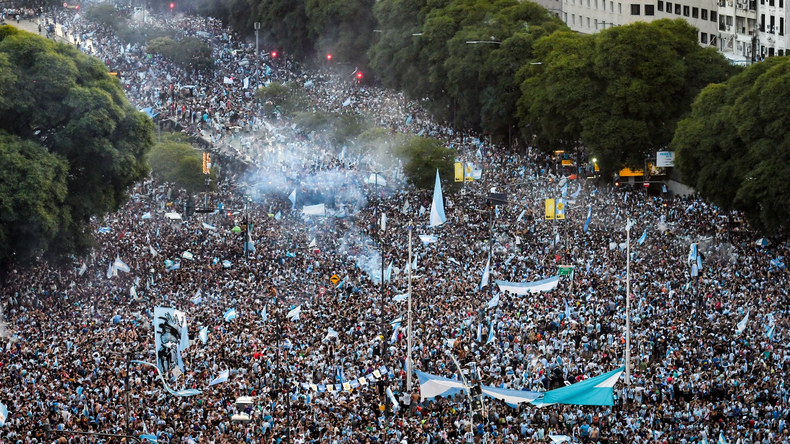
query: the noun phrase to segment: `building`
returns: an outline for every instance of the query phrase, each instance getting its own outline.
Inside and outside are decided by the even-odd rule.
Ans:
[[[674,1],[654,0],[562,0],[562,18],[571,29],[583,33],[593,33],[608,28],[640,21],[650,21],[665,18],[673,19],[682,18],[698,29],[698,40],[701,46],[711,46],[718,49],[734,62],[750,61],[754,50],[764,38],[758,35],[757,14],[757,1],[779,2],[780,0],[687,0]],[[786,13],[783,2],[771,11],[763,14],[766,25],[765,30],[772,29],[776,34],[772,34],[776,41],[778,33],[782,32],[782,42],[775,41],[776,51],[773,46],[764,46],[766,54],[778,53],[779,45],[783,50],[788,47],[784,40],[784,30]]]

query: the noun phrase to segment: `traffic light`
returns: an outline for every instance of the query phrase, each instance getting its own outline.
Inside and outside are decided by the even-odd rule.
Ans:
[[[361,71],[359,73],[358,71],[356,75],[357,79],[357,80],[361,80],[363,78],[363,74]]]
[[[327,61],[331,61],[332,57],[332,55],[331,54],[327,54],[326,57]]]
[[[169,5],[169,6],[172,12],[173,8],[174,10],[175,4],[171,2]]]
[[[275,58],[279,55],[278,54],[276,51],[272,51],[271,53],[271,57],[274,58]]]

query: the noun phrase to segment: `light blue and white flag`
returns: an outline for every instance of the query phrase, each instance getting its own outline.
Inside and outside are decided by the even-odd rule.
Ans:
[[[212,231],[216,231],[217,230],[215,226],[204,222],[203,221],[202,226],[205,229],[207,229]]]
[[[394,326],[396,325],[394,324],[401,324],[403,321],[403,316],[401,315],[390,322],[390,323],[393,327],[394,328],[398,328]]]
[[[301,312],[301,305],[300,305],[295,308],[291,310],[286,314],[286,318],[292,321],[294,321],[298,320]]]
[[[479,323],[477,327],[477,331],[476,340],[478,343],[482,342],[482,324]]]
[[[338,338],[338,332],[332,328],[330,326],[328,329],[328,332],[325,338],[326,339]]]
[[[571,310],[567,300],[564,300],[565,310],[565,318],[569,320],[570,320],[571,316]]]
[[[437,242],[438,238],[436,235],[430,235],[420,234],[419,237],[422,242],[426,245],[428,244]]]
[[[393,405],[392,409],[394,410],[392,411],[397,411],[399,408],[399,404],[396,398],[390,388],[391,387],[387,387],[386,390],[387,397],[389,398]]]
[[[130,268],[124,261],[119,258],[121,257],[116,256],[114,263],[113,261],[113,266],[116,270],[126,272],[130,272]]]
[[[517,222],[520,222],[522,220],[526,213],[526,209],[524,209],[519,215],[517,219]]]
[[[153,443],[158,443],[158,439],[156,435],[147,434],[143,434],[139,436],[140,439]]]
[[[577,190],[573,193],[571,197],[573,198],[577,198],[581,192],[582,190],[582,186],[579,182]]]
[[[719,436],[717,443],[718,444],[728,444],[728,442],[724,436],[722,431]]]
[[[586,233],[588,232],[590,221],[591,223],[592,205],[590,205],[588,210],[588,214],[583,228],[583,232]]]
[[[768,330],[766,334],[766,336],[769,340],[769,342],[773,342],[776,326],[774,323]]]
[[[84,261],[81,265],[80,270],[79,268],[78,276],[82,276],[85,272],[87,270],[87,266],[85,262]]]
[[[282,344],[282,348],[285,349],[292,349],[293,347],[292,341],[290,339],[286,338],[283,342]]]
[[[218,377],[214,379],[209,383],[209,387],[213,386],[214,385],[226,382],[229,378],[230,372],[229,374],[229,369],[225,369],[227,370],[222,371]]]
[[[281,211],[278,211],[274,217],[277,221],[281,220],[282,214],[281,216]]]
[[[391,277],[393,265],[392,260],[385,271],[384,278],[385,283],[386,282],[389,282],[391,279]]]
[[[98,229],[98,233],[109,233],[111,232],[111,228],[109,227],[101,227]]]
[[[261,315],[262,319],[262,322],[266,322],[268,318],[267,307],[268,306],[264,306],[264,310],[263,308]]]
[[[151,217],[152,217],[150,212],[145,212],[141,217],[141,219],[146,220],[151,219]]]
[[[351,99],[350,97],[346,99],[342,104],[343,107],[349,106],[351,103]]]
[[[228,309],[224,314],[223,317],[226,322],[230,322],[232,320],[237,318],[238,316],[237,312],[235,308],[230,308],[232,309]]]
[[[440,179],[438,167],[437,169],[433,200],[431,206],[429,227],[433,227],[440,226],[446,222],[446,218],[444,210],[444,204]]]
[[[747,313],[743,319],[736,325],[736,335],[738,335],[742,334],[745,330],[747,326],[750,313],[750,311],[747,311]]]
[[[643,233],[638,240],[638,244],[641,245],[646,241],[647,235],[647,228],[646,228]]]
[[[408,299],[408,293],[404,293],[404,294],[397,295],[392,298],[393,302],[400,302],[404,301]]]
[[[390,341],[391,344],[396,342],[397,340],[398,334],[398,330],[401,324],[400,322],[393,324],[393,332]]]
[[[489,255],[485,269],[484,269],[481,281],[479,288],[481,290],[486,287],[489,283],[490,273],[490,257]]]
[[[697,261],[698,251],[697,244],[693,242],[690,246],[690,250],[687,262],[692,263],[698,262]]]
[[[4,427],[6,421],[8,417],[8,412],[7,408],[4,404],[0,403],[0,427]]]
[[[190,300],[193,304],[197,305],[203,302],[202,294],[202,290],[200,289],[198,289],[196,293],[192,299]]]
[[[493,308],[499,305],[500,299],[500,293],[497,293],[488,303],[488,308]]]
[[[205,326],[200,328],[199,334],[199,338],[204,345],[207,343],[208,335],[208,328],[209,327]]]
[[[567,181],[561,188],[561,196],[566,198],[568,190],[568,186]]]
[[[184,251],[182,254],[182,258],[183,258],[187,260],[194,260],[194,257],[192,253],[188,251]]]
[[[495,337],[495,332],[494,323],[491,323],[490,325],[490,329],[489,334],[487,339],[486,344],[488,344],[494,341]]]
[[[294,188],[294,189],[290,194],[288,197],[289,199],[292,203],[292,210],[295,209],[296,199],[296,188]]]

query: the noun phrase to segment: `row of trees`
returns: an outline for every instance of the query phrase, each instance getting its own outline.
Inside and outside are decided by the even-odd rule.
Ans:
[[[0,278],[11,264],[23,265],[41,257],[58,258],[87,253],[94,243],[89,225],[91,218],[117,210],[126,202],[129,187],[149,174],[146,156],[153,144],[153,123],[128,103],[118,80],[108,75],[107,68],[100,60],[84,55],[72,46],[57,43],[4,25],[0,30],[0,177],[0,265]]]
[[[202,151],[192,148],[190,141],[185,139],[184,135],[180,133],[173,133],[165,136],[160,142],[155,145],[149,154],[148,161],[151,166],[151,174],[160,180],[174,183],[177,187],[185,189],[190,193],[195,193],[205,189],[207,179],[210,179],[209,190],[216,190],[217,169],[213,167],[209,175],[203,174]]]

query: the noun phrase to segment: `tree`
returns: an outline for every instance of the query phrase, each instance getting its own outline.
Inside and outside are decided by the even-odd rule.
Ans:
[[[116,29],[123,20],[118,11],[113,4],[107,3],[102,3],[98,4],[92,5],[85,10],[85,18],[90,21],[105,27],[112,29]]]
[[[365,67],[367,63],[365,55],[371,43],[376,22],[373,12],[373,6],[376,0],[307,0],[305,9],[311,34],[315,39],[315,49],[321,54],[333,54],[334,61],[351,63],[359,67]]]
[[[211,48],[205,43],[198,39],[191,37],[186,37],[176,41],[169,37],[160,37],[149,41],[146,49],[148,53],[153,54],[160,55],[172,61],[176,66],[187,71],[197,70],[198,71],[204,71],[212,69],[214,64],[211,52]]]
[[[369,62],[377,77],[386,87],[399,90],[412,79],[419,77],[420,73],[414,71],[414,66],[419,65],[417,57],[418,49],[417,43],[421,36],[417,35],[424,22],[424,10],[427,4],[427,0],[378,0],[373,7],[374,15],[382,29],[378,40],[368,51]]]
[[[563,144],[572,146],[580,142],[597,158],[603,175],[610,176],[624,166],[643,168],[646,157],[651,157],[670,143],[677,121],[690,111],[691,101],[708,82],[722,81],[737,70],[712,49],[702,49],[697,42],[697,30],[682,19],[670,20],[665,19],[648,23],[638,22],[608,29],[595,35],[573,37],[563,34],[553,34],[540,53],[547,58],[531,72],[539,71],[537,80],[526,79],[522,85],[523,98],[519,111],[525,126],[536,130],[549,147],[556,146],[558,136],[562,136]],[[549,95],[563,94],[568,96],[555,104],[539,103],[550,100]],[[572,52],[547,53],[546,49],[553,46],[569,48]],[[539,114],[546,107],[552,112],[551,118],[559,118],[560,125],[548,121],[549,116]]]
[[[127,189],[149,173],[145,157],[153,143],[153,125],[150,119],[128,103],[118,80],[108,75],[107,68],[100,60],[85,55],[69,45],[58,44],[29,33],[0,27],[0,129],[17,138],[40,145],[49,153],[68,162],[67,193],[60,208],[69,216],[60,219],[57,235],[49,243],[41,245],[47,257],[54,258],[86,253],[93,244],[89,223],[92,217],[118,210],[127,201]]]
[[[0,130],[0,212],[0,270],[5,271],[10,261],[22,266],[31,262],[44,251],[48,250],[50,244],[57,235],[61,224],[69,225],[69,213],[64,206],[67,190],[68,163],[58,156],[47,152],[45,148],[34,142],[10,135]]]
[[[725,211],[734,210],[741,211],[753,227],[769,235],[790,226],[790,174],[785,167],[790,151],[790,144],[785,136],[790,116],[790,60],[783,58],[771,58],[766,61],[751,66],[725,83],[711,85],[705,88],[694,103],[691,114],[679,123],[671,146],[676,150],[677,167],[684,181]]]
[[[290,116],[297,112],[301,111],[307,106],[308,98],[304,88],[295,82],[281,83],[277,82],[273,82],[268,85],[260,88],[257,92],[257,97],[262,101],[265,114],[273,115],[276,111],[284,116]]]
[[[415,136],[407,140],[405,144],[397,149],[397,154],[404,162],[404,172],[409,183],[420,189],[433,189],[435,184],[436,171],[439,170],[444,192],[455,192],[459,187],[458,183],[454,182],[454,165],[456,152],[446,147],[438,139]]]
[[[216,189],[216,170],[212,168],[210,175],[203,174],[202,163],[202,152],[194,149],[188,143],[184,143],[178,139],[178,134],[165,137],[162,143],[156,144],[149,155],[149,162],[152,166],[152,175],[161,180],[174,183],[177,187],[186,189],[190,193],[197,193],[205,188],[207,178],[211,179],[210,189]]]
[[[314,54],[315,37],[309,32],[310,26],[306,11],[306,0],[259,0],[254,10],[258,13],[254,15],[261,24],[261,37],[263,41],[273,45],[275,49],[279,49],[299,59],[304,59]]]

